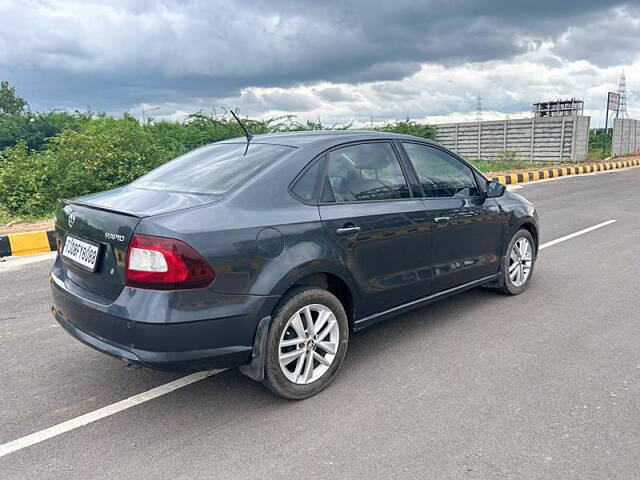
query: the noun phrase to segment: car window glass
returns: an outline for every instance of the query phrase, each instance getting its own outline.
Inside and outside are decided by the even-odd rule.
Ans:
[[[155,190],[179,191],[192,193],[223,194],[254,174],[262,168],[294,150],[290,147],[264,144],[252,144],[247,148],[246,143],[240,144],[222,143],[207,146],[197,149],[168,162],[150,172],[131,183],[132,187]]]
[[[387,143],[369,143],[349,146],[334,150],[327,154],[327,173],[328,179],[323,190],[323,200],[327,201],[332,196],[325,194],[328,188],[336,202],[343,202],[377,200],[390,200],[410,197],[409,190],[397,157],[391,145]]]
[[[311,202],[315,200],[316,186],[318,177],[318,173],[322,162],[316,161],[313,165],[308,168],[296,182],[293,191],[294,195],[305,202]]]
[[[466,165],[451,155],[439,149],[422,144],[408,143],[403,142],[404,148],[417,173],[420,182],[427,197],[463,197],[476,196],[480,194],[471,169]]]

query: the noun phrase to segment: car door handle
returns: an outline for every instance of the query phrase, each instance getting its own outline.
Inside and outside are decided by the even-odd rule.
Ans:
[[[451,217],[445,216],[441,216],[443,217],[435,217],[434,220],[435,223],[440,223],[444,224],[449,222],[450,218]]]
[[[355,226],[352,226],[348,227],[339,228],[336,230],[336,234],[339,235],[354,235],[358,233],[361,230],[360,227]]]

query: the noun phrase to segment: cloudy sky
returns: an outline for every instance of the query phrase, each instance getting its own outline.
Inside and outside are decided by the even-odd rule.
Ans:
[[[433,123],[473,119],[477,94],[482,94],[483,119],[528,116],[534,101],[573,96],[585,99],[586,114],[592,115],[592,126],[603,123],[606,92],[615,89],[623,68],[627,77],[629,114],[640,119],[640,0],[624,2],[601,0],[547,0],[525,1],[437,0],[425,1],[304,0],[234,1],[202,0],[0,0],[0,80],[8,80],[36,111],[57,108],[103,110],[116,115],[126,111],[139,116],[142,110],[158,107],[153,116],[179,119],[195,111],[239,107],[241,114],[266,118],[292,113],[302,120],[320,118],[323,123],[353,122],[357,125],[408,117]]]

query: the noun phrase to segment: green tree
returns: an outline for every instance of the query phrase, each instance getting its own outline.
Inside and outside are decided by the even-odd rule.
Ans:
[[[5,114],[12,115],[24,113],[27,103],[24,99],[16,95],[14,87],[10,86],[8,82],[4,81],[0,83],[0,114]]]
[[[94,118],[94,113],[79,113],[71,114],[59,111],[44,113],[36,113],[4,115],[0,115],[0,150],[15,146],[20,141],[24,141],[29,149],[38,151],[43,149],[48,139],[56,135],[63,130],[70,130],[79,131]]]

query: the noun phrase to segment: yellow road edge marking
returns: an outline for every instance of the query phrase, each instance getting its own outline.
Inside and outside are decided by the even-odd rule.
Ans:
[[[12,256],[20,256],[38,253],[42,253],[51,251],[46,231],[39,231],[35,232],[30,232],[11,234],[8,235]]]

